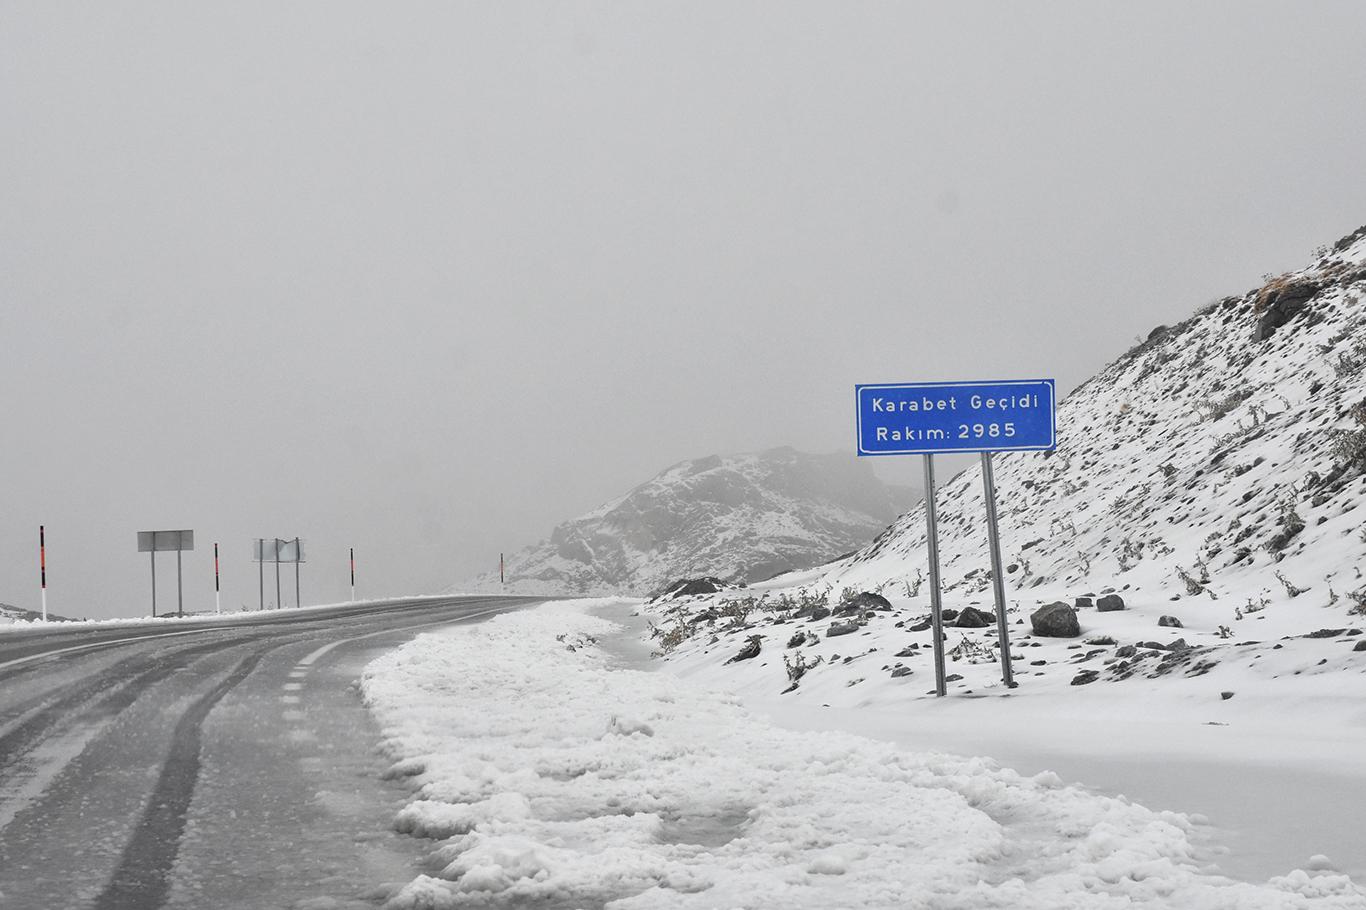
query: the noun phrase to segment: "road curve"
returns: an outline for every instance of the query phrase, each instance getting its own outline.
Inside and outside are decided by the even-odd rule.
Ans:
[[[0,907],[153,910],[160,908],[372,908],[415,872],[410,846],[391,833],[387,822],[403,796],[400,785],[380,781],[385,762],[373,751],[379,735],[352,685],[365,661],[425,629],[482,619],[538,601],[529,598],[454,598],[401,600],[323,610],[281,611],[224,621],[183,620],[95,629],[45,629],[0,635]]]

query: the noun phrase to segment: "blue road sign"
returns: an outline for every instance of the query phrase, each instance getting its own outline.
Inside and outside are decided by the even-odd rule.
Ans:
[[[856,385],[858,446],[857,455],[931,454],[953,452],[988,452],[1054,449],[1056,442],[1054,380],[982,382],[874,384]]]

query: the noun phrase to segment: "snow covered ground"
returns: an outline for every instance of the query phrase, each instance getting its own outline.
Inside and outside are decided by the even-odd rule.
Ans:
[[[1064,908],[1366,908],[1366,894],[1322,857],[1260,883],[1239,882],[1214,872],[1200,820],[1071,786],[1050,770],[1027,777],[987,759],[923,751],[835,730],[790,730],[701,679],[759,668],[759,658],[725,666],[698,647],[692,667],[682,658],[670,666],[693,678],[647,671],[614,657],[597,641],[620,633],[621,626],[591,612],[604,602],[557,603],[473,626],[426,634],[369,665],[362,681],[365,697],[381,723],[394,774],[411,778],[415,795],[394,822],[400,829],[430,840],[429,870],[394,897],[391,908],[510,906],[638,908]],[[962,712],[987,701],[959,698],[951,704],[924,697],[922,704]],[[1122,755],[1133,738],[1091,742],[1092,750]],[[837,711],[836,693],[823,691],[806,714]],[[1031,713],[1023,696],[1009,698],[1037,718],[1059,709],[1042,698]],[[1087,712],[1104,717],[1106,700],[1092,698]],[[860,711],[845,716],[875,717],[876,703]],[[1238,698],[1219,702],[1236,711]],[[925,685],[923,667],[912,685]]]

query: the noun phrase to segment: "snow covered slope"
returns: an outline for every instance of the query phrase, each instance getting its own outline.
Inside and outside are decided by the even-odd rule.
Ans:
[[[1185,599],[1188,613],[1233,620],[1233,607],[1298,587],[1320,602],[1364,587],[1359,568],[1366,559],[1361,506],[1366,493],[1366,237],[1366,227],[1325,251],[1309,269],[1269,279],[1266,286],[1213,303],[1180,325],[1160,328],[1059,404],[1057,452],[1007,454],[995,459],[1004,555],[1015,591],[1054,583],[1078,594],[1107,587]],[[989,589],[980,469],[973,467],[944,486],[938,499],[945,590],[965,595]],[[824,581],[835,589],[914,579],[926,566],[923,511],[904,514],[884,536],[830,571]]]
[[[593,594],[649,593],[676,579],[707,575],[747,582],[821,564],[867,543],[912,501],[910,490],[884,486],[866,465],[845,454],[812,455],[783,447],[755,454],[710,457],[681,462],[596,511],[557,526],[548,540],[511,556],[507,563],[508,592]],[[497,585],[497,577],[483,576],[475,586],[486,589]]]
[[[1159,329],[1059,404],[1057,452],[1007,454],[995,458],[1015,688],[1002,685],[995,627],[946,622],[950,699],[935,699],[923,510],[915,507],[870,545],[830,566],[731,592],[647,604],[664,667],[702,688],[723,688],[792,728],[859,731],[910,747],[984,754],[1015,764],[1072,771],[1123,792],[1165,802],[1207,766],[1227,778],[1179,799],[1249,834],[1227,866],[1263,872],[1274,862],[1304,862],[1312,852],[1331,852],[1357,880],[1366,880],[1366,836],[1341,807],[1366,799],[1366,771],[1357,757],[1366,749],[1366,521],[1366,233],[1364,228],[1322,253],[1310,267],[1209,306],[1178,326]],[[938,496],[945,610],[993,610],[980,471],[974,468],[940,486]],[[1076,607],[1080,634],[1062,638],[1032,634],[1030,614],[1057,600]],[[879,592],[889,603],[852,609],[857,592]],[[1114,591],[1124,609],[1101,611],[1096,597]],[[1144,767],[1184,769],[1153,782],[1143,777]],[[1261,793],[1232,785],[1234,780],[1270,781]]]
[[[1269,279],[1265,286],[1212,304],[1178,326],[1160,328],[1059,404],[1057,452],[1004,454],[995,459],[1010,621],[1016,635],[1028,635],[1027,615],[1044,603],[1119,592],[1127,609],[1104,613],[1083,598],[1079,612],[1083,637],[1113,637],[1071,660],[1103,664],[1102,680],[1185,672],[1221,657],[1203,651],[1242,645],[1246,640],[1324,632],[1319,640],[1341,638],[1323,673],[1342,662],[1358,676],[1366,666],[1366,652],[1347,648],[1366,617],[1366,525],[1366,231],[1365,227],[1324,251],[1308,269]],[[924,610],[928,604],[924,510],[917,506],[862,550],[816,573],[775,580],[769,592],[726,610],[713,598],[670,610],[674,642],[683,643],[704,630],[691,617],[800,617],[797,607],[828,599],[833,608],[844,591],[881,591],[900,610]],[[992,606],[980,467],[975,466],[940,487],[938,497],[945,607]],[[929,639],[913,620],[886,629],[893,652]],[[1176,635],[1186,647],[1118,653],[1125,644],[1171,644]],[[990,651],[993,629],[961,631]],[[880,639],[876,612],[859,620],[865,633]],[[751,621],[725,623],[727,634],[741,634]],[[1182,628],[1158,626],[1162,616],[1176,617]]]
[[[6,604],[0,603],[0,626],[15,624],[25,624],[40,621],[42,617],[40,613]],[[56,622],[66,622],[71,621],[65,617],[49,614],[49,620]]]

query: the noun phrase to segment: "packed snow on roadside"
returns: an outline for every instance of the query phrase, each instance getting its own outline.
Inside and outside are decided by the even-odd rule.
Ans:
[[[1366,908],[1366,895],[1342,874],[1296,870],[1257,886],[1216,876],[1200,861],[1191,818],[1068,787],[1051,772],[1027,778],[986,759],[913,752],[843,732],[793,732],[768,724],[729,695],[690,686],[671,675],[615,666],[595,641],[620,627],[588,612],[593,603],[570,601],[422,636],[368,665],[362,683],[365,698],[382,725],[394,775],[410,778],[415,792],[394,821],[398,829],[430,841],[429,869],[391,898],[390,908],[509,906],[603,906],[616,910],[648,908],[1040,908]]]

